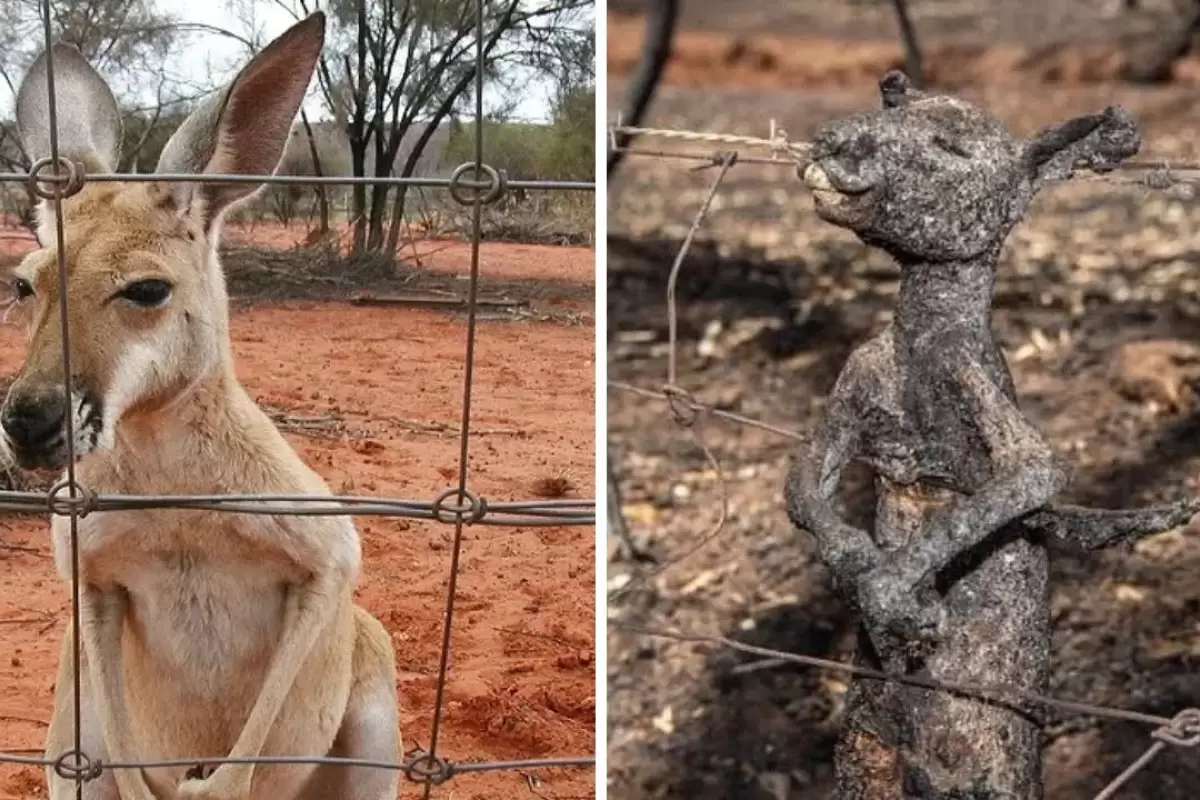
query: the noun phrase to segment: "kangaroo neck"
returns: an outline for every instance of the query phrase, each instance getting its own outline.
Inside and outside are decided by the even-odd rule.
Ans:
[[[170,401],[154,407],[130,410],[118,425],[112,451],[94,453],[81,462],[81,470],[102,483],[115,484],[103,491],[151,491],[157,493],[199,493],[220,491],[228,481],[232,465],[238,461],[243,444],[254,440],[253,430],[266,419],[236,379],[231,363],[222,360],[213,370]]]
[[[995,259],[980,259],[970,261],[901,263],[902,274],[893,326],[901,340],[911,345],[931,334],[938,336],[955,333],[971,338],[985,334],[990,342],[991,305],[994,297]]]

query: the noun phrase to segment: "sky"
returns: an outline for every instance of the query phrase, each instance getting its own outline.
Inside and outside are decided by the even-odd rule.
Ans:
[[[231,78],[246,56],[243,46],[232,40],[217,35],[193,34],[190,46],[171,59],[168,68],[172,74],[202,84],[208,83],[208,75],[214,72],[224,79]],[[183,21],[237,29],[238,25],[226,4],[221,0],[157,0],[156,6]],[[522,76],[522,91],[512,99],[517,103],[511,114],[512,119],[534,122],[546,122],[549,118],[552,88],[548,82],[532,74]],[[256,3],[257,20],[267,40],[281,33],[296,20],[280,3],[269,0],[262,0]],[[502,106],[507,99],[498,91],[485,89],[485,113]],[[315,99],[305,106],[314,116],[323,116],[321,104]]]

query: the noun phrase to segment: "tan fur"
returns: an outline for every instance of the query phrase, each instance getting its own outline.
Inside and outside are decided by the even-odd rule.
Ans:
[[[392,761],[400,759],[393,650],[386,628],[351,601],[362,557],[357,533],[349,517],[261,516],[187,510],[97,512],[77,521],[81,594],[83,746],[88,756],[106,762],[185,758],[329,755]],[[92,397],[104,422],[92,426],[78,406],[67,411],[78,424],[76,479],[91,491],[104,494],[330,494],[325,482],[304,464],[238,382],[230,354],[227,296],[215,249],[229,188],[201,189],[193,185],[92,183],[63,204],[73,375],[79,397]],[[83,787],[87,800],[236,800],[391,800],[397,792],[398,773],[358,767],[226,764],[202,779],[185,779],[186,767],[111,770]],[[41,396],[62,384],[59,284],[52,216],[46,214],[41,239],[47,246],[27,257],[17,271],[36,291],[25,303],[30,333],[26,363],[4,406]],[[311,18],[284,35],[232,95],[244,107],[283,85],[296,94],[295,61],[305,62],[320,37]],[[259,151],[252,132],[231,128],[242,115],[224,115],[216,149],[193,159],[198,169],[242,160],[244,171],[270,172],[279,158],[269,145]],[[73,653],[69,626],[63,648],[46,753],[51,759],[74,747]],[[113,295],[131,280],[164,279],[174,286],[169,302],[158,308],[139,307]],[[72,573],[69,521],[56,516],[51,529],[57,569],[65,581]],[[48,771],[52,800],[74,797],[74,784]],[[107,167],[105,155],[67,143],[66,154]],[[85,69],[63,54],[65,81]],[[181,134],[180,148],[197,147],[191,134]],[[266,109],[280,118],[293,107]]]

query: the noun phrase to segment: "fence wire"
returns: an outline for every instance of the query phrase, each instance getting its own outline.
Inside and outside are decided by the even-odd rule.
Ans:
[[[713,132],[624,126],[619,121],[609,129],[609,147],[626,155],[697,162],[697,169],[720,166],[729,151],[723,149],[707,152],[622,146],[617,143],[634,137],[699,144],[732,145],[740,148],[736,153],[738,163],[795,168],[806,164],[812,145],[808,142],[790,140],[786,131],[773,120],[768,120],[769,132],[767,137],[743,136]],[[1200,163],[1173,163],[1168,160],[1123,162],[1100,172],[1079,173],[1053,182],[1099,182],[1140,186],[1152,190],[1170,190],[1178,188],[1192,191],[1200,182]],[[757,155],[745,155],[745,149],[761,153]]]
[[[609,603],[617,602],[698,553],[720,536],[730,515],[728,489],[720,462],[697,428],[707,416],[769,433],[794,442],[807,442],[810,435],[701,403],[678,383],[678,306],[675,289],[689,250],[729,172],[735,164],[753,164],[796,168],[803,165],[812,145],[788,140],[786,132],[771,120],[769,137],[763,138],[709,132],[622,126],[619,121],[609,129],[609,150],[623,155],[699,162],[695,169],[717,169],[716,175],[675,255],[667,280],[665,303],[668,323],[667,370],[665,383],[653,389],[615,380],[607,380],[608,388],[664,404],[674,425],[693,441],[714,473],[721,496],[717,522],[683,551],[626,575],[608,588]],[[1093,799],[1108,800],[1168,747],[1193,748],[1200,744],[1200,708],[1185,708],[1172,717],[1054,697],[1006,685],[974,685],[884,672],[849,663],[755,646],[725,637],[704,635],[675,629],[638,627],[610,619],[609,628],[634,635],[731,650],[759,658],[733,668],[738,675],[792,664],[855,677],[944,692],[985,702],[1005,704],[1031,713],[1048,708],[1078,716],[1118,720],[1150,726],[1151,742],[1144,753],[1111,781]],[[1135,184],[1153,190],[1168,191],[1200,184],[1200,164],[1131,162],[1104,173],[1081,174],[1067,180]],[[707,153],[650,149],[626,144],[635,138],[738,146],[770,154],[746,156],[739,150],[722,149]],[[619,502],[609,503],[610,529],[617,533],[630,556],[643,555],[628,533]],[[610,487],[611,495],[620,497],[617,487]],[[610,465],[609,481],[617,480]]]
[[[92,513],[154,509],[201,509],[234,514],[313,516],[367,515],[405,517],[454,525],[454,533],[428,748],[413,748],[398,762],[316,756],[232,758],[201,754],[183,759],[135,761],[104,761],[87,755],[82,744],[80,625],[73,625],[73,748],[50,758],[0,752],[0,763],[41,766],[75,782],[75,796],[81,799],[84,785],[109,770],[216,765],[227,763],[335,765],[393,770],[424,786],[423,797],[430,798],[433,788],[461,774],[551,768],[595,768],[595,755],[510,761],[452,761],[439,754],[463,534],[466,525],[535,526],[595,525],[595,500],[534,500],[491,503],[470,489],[467,480],[477,323],[482,207],[500,200],[510,189],[595,191],[595,183],[563,180],[508,180],[507,174],[484,161],[482,91],[486,0],[475,2],[474,160],[459,166],[446,178],[408,177],[374,178],[228,174],[85,174],[82,166],[60,156],[51,17],[52,0],[39,0],[47,71],[50,154],[23,173],[0,174],[0,182],[25,182],[36,196],[54,204],[62,346],[67,408],[72,407],[71,329],[68,320],[67,268],[62,202],[89,182],[209,182],[320,185],[374,184],[444,188],[459,204],[472,207],[471,246],[457,486],[428,501],[359,496],[237,495],[184,496],[166,495],[129,496],[96,494],[76,481],[74,423],[71,413],[65,414],[66,476],[47,491],[0,491],[0,511],[57,515],[70,518],[71,615],[78,621],[81,607],[78,520]]]

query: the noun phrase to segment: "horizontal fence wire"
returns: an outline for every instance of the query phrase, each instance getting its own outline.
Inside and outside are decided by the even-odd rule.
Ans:
[[[0,763],[39,766],[75,782],[75,796],[81,799],[84,785],[109,770],[206,766],[231,763],[324,765],[392,770],[423,786],[426,799],[434,787],[458,775],[495,771],[560,768],[595,768],[595,756],[514,760],[449,760],[438,754],[464,526],[485,525],[514,527],[595,525],[595,500],[528,500],[489,502],[467,487],[474,360],[480,272],[481,210],[513,190],[595,191],[595,182],[551,179],[509,180],[506,173],[483,161],[482,69],[475,69],[475,141],[473,161],[460,165],[447,177],[395,177],[113,173],[85,174],[83,166],[60,156],[54,77],[51,0],[39,0],[48,74],[50,154],[23,172],[0,172],[0,182],[25,183],[33,195],[53,204],[59,282],[65,288],[67,277],[62,202],[91,183],[128,182],[191,182],[300,185],[373,185],[445,188],[460,205],[472,207],[470,280],[468,290],[458,485],[430,501],[363,496],[315,495],[113,495],[94,493],[76,480],[73,422],[67,414],[65,440],[68,452],[66,476],[46,492],[0,491],[0,511],[57,515],[70,518],[71,615],[78,621],[81,607],[78,520],[90,514],[168,509],[279,516],[391,516],[438,522],[455,525],[428,751],[418,747],[399,762],[320,756],[238,758],[202,755],[166,760],[105,761],[88,755],[83,748],[79,625],[73,626],[73,749],[40,757],[0,752]],[[68,408],[72,400],[68,291],[58,292]],[[484,0],[476,0],[476,65],[483,63]]]
[[[69,517],[73,510],[81,518],[92,513],[157,509],[204,510],[235,514],[281,516],[387,516],[453,523],[461,516],[469,524],[496,525],[513,527],[595,525],[595,500],[532,500],[491,503],[467,490],[465,504],[449,502],[459,491],[451,489],[432,502],[367,496],[337,495],[96,495],[80,484],[75,498],[61,496],[68,484],[61,482],[47,491],[0,491],[0,511],[19,513],[48,513]]]
[[[770,124],[771,132],[767,138],[699,131],[632,127],[614,125],[609,128],[610,148],[632,156],[697,162],[698,168],[719,167],[727,153],[725,149],[709,152],[644,148],[630,144],[618,145],[618,141],[632,142],[634,137],[667,141],[721,145],[733,145],[754,150],[767,151],[769,155],[747,155],[739,148],[736,163],[795,168],[806,163],[812,149],[812,143],[791,141],[784,130],[772,120]],[[1081,172],[1051,182],[1103,182],[1138,186],[1155,190],[1168,190],[1178,187],[1191,188],[1200,183],[1200,163],[1187,162],[1175,163],[1165,159],[1156,161],[1130,161],[1111,166],[1102,172]]]
[[[666,381],[654,388],[608,379],[607,388],[663,404],[676,428],[699,448],[717,480],[720,495],[718,521],[681,552],[610,581],[608,596],[610,606],[682,563],[718,539],[729,517],[729,499],[724,470],[699,429],[707,417],[763,431],[795,443],[809,442],[810,435],[700,402],[678,383],[678,308],[675,289],[689,250],[732,166],[749,163],[797,168],[808,156],[812,145],[788,141],[786,133],[772,122],[769,139],[694,131],[615,126],[610,127],[610,149],[634,156],[702,162],[699,168],[718,168],[716,175],[675,255],[667,280],[665,300],[668,334]],[[735,675],[788,666],[800,666],[857,677],[942,692],[989,703],[1000,703],[1031,712],[1052,709],[1071,715],[1115,720],[1151,726],[1151,743],[1145,752],[1102,789],[1093,800],[1112,800],[1118,790],[1170,746],[1187,749],[1200,746],[1200,708],[1186,708],[1169,717],[1110,706],[1060,698],[1003,685],[970,685],[907,675],[892,674],[851,663],[754,646],[727,637],[706,635],[668,628],[626,625],[609,614],[609,630],[710,648],[723,648],[758,658],[731,668]],[[1181,184],[1200,183],[1200,164],[1171,165],[1134,163],[1118,166],[1111,172],[1081,174],[1074,179],[1136,184],[1152,189],[1167,190]],[[628,143],[636,137],[727,145],[770,151],[770,156],[745,156],[740,149],[720,150],[706,154],[643,149]],[[619,502],[610,503],[611,528],[627,538],[623,543],[631,556],[639,553],[627,529]],[[609,489],[617,498],[621,495],[614,486]],[[610,468],[610,481],[616,478]]]
[[[85,181],[92,183],[128,182],[151,183],[215,183],[317,186],[315,185],[372,185],[434,188],[491,189],[496,181],[448,177],[385,176],[381,177],[341,176],[301,176],[281,174],[262,176],[241,174],[126,173],[88,173]],[[590,181],[543,179],[529,179],[511,180],[504,176],[496,180],[507,189],[574,191],[595,192],[595,183]],[[69,185],[72,179],[68,174],[33,174],[33,169],[25,171],[0,172],[0,182],[27,183],[35,178],[38,183],[54,185]],[[77,172],[82,173],[82,168],[76,164]]]
[[[93,767],[98,776],[100,770],[130,770],[135,769],[192,767],[200,763],[206,766],[217,766],[225,764],[321,765],[326,766],[361,767],[402,772],[411,780],[421,781],[421,773],[433,768],[437,770],[435,783],[440,783],[456,775],[497,771],[539,768],[585,768],[594,766],[594,758],[554,758],[499,761],[451,761],[430,756],[418,750],[416,754],[400,762],[379,760],[333,757],[304,757],[262,756],[250,758],[206,757],[179,759],[152,759],[133,761],[87,761],[81,762]],[[51,758],[6,754],[3,761],[8,763],[73,770],[71,758]]]

